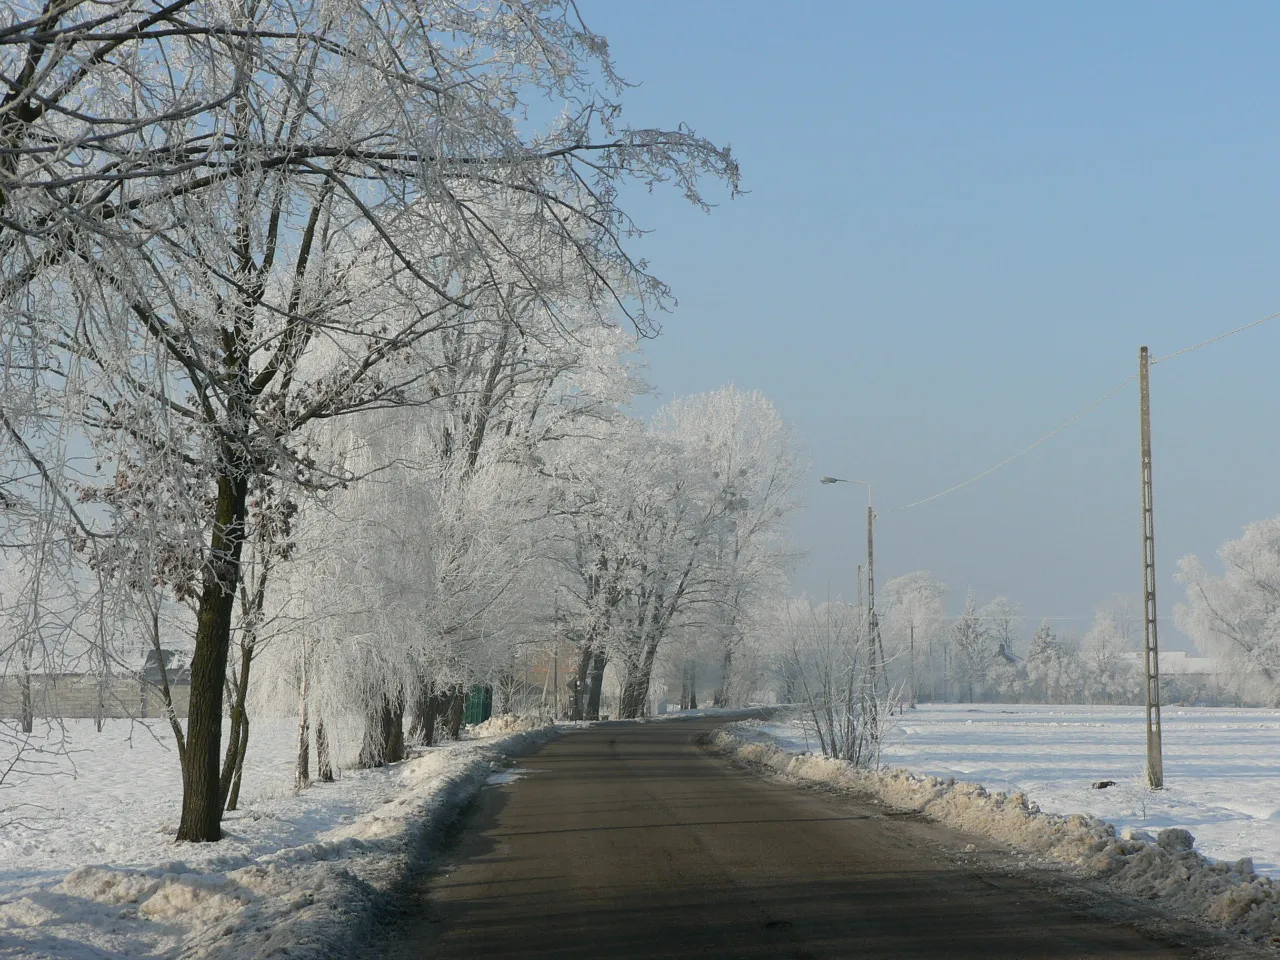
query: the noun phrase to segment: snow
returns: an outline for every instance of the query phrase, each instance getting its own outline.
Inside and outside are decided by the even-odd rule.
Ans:
[[[157,721],[108,721],[100,734],[90,721],[64,721],[72,751],[57,775],[26,776],[0,787],[0,825],[0,921],[0,958],[249,957],[276,951],[300,957],[353,935],[401,873],[411,839],[446,822],[503,761],[551,734],[532,723],[502,718],[470,731],[474,738],[421,751],[404,762],[373,771],[342,770],[339,782],[293,791],[296,722],[264,719],[255,725],[246,763],[240,809],[224,820],[225,840],[212,844],[177,844],[172,840],[181,803],[181,778],[167,725]],[[56,727],[43,736],[62,736]]]
[[[1258,938],[1280,937],[1280,772],[1266,761],[1280,753],[1280,711],[1260,709],[1174,708],[1163,711],[1165,790],[1146,789],[1144,713],[1141,707],[994,705],[922,705],[904,715],[886,745],[880,773],[855,772],[850,765],[805,754],[817,748],[798,721],[736,723],[719,741],[722,747],[788,776],[870,791],[888,803],[1103,876],[1125,894],[1162,899],[1171,908]],[[1093,782],[1115,780],[1109,789],[1092,789]]]
[[[1202,854],[1225,861],[1252,855],[1258,873],[1280,878],[1280,769],[1272,759],[1280,756],[1280,711],[1266,709],[1166,708],[1162,716],[1165,789],[1152,792],[1145,787],[1145,720],[1142,706],[924,705],[906,711],[884,752],[883,767],[903,767],[916,773],[976,781],[993,790],[1028,793],[1047,813],[1089,813],[1117,826],[1156,831],[1170,826],[1190,829]],[[798,724],[780,724],[768,729],[793,748],[817,750],[816,740],[807,742]],[[1117,785],[1097,791],[1092,783],[1112,779]]]

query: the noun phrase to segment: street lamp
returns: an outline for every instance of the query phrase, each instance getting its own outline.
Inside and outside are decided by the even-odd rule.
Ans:
[[[868,496],[867,519],[867,586],[868,596],[867,619],[869,647],[869,668],[871,676],[873,695],[876,688],[876,660],[877,650],[882,648],[878,620],[875,610],[874,589],[874,518],[872,488],[870,481],[823,476],[819,482],[825,485],[844,483],[860,484],[867,486]]]

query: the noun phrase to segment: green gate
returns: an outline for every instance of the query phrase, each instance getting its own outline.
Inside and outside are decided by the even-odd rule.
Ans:
[[[468,725],[476,725],[489,719],[492,715],[493,691],[491,686],[479,685],[474,685],[468,691],[465,702],[464,715],[464,722]]]

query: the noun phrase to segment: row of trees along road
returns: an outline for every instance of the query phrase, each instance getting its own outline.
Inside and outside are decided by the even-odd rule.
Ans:
[[[539,562],[564,570],[568,608],[552,611],[591,654],[622,658],[633,710],[657,646],[682,618],[713,617],[730,656],[741,617],[771,578],[750,538],[768,539],[786,507],[754,500],[767,467],[728,458],[718,478],[679,465],[695,431],[714,447],[723,430],[717,414],[679,406],[645,430],[617,416],[618,359],[629,347],[610,324],[620,315],[642,335],[669,292],[627,249],[636,227],[618,201],[625,182],[670,183],[697,206],[707,177],[738,189],[734,158],[688,129],[632,129],[621,122],[621,90],[605,41],[583,25],[574,4],[549,0],[478,4],[431,0],[283,2],[17,0],[0,15],[0,210],[5,540],[26,600],[50,582],[71,582],[83,601],[59,613],[59,631],[88,649],[189,628],[192,648],[189,721],[174,720],[184,787],[179,839],[215,841],[247,737],[251,663],[276,636],[274,677],[290,673],[318,719],[354,698],[378,721],[385,755],[401,709],[429,712],[435,691],[456,684],[503,624],[520,585],[539,582]],[[541,520],[562,524],[558,554],[530,530]],[[230,691],[234,749],[223,758],[224,689]]]

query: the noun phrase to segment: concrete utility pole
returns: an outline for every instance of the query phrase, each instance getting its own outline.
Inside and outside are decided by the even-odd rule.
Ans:
[[[914,647],[914,614],[909,625],[910,633],[910,644],[909,648],[910,660],[910,706],[915,707],[917,702],[916,679],[916,661]]]
[[[869,647],[869,659],[870,679],[873,699],[878,691],[877,651],[883,652],[880,640],[878,618],[875,610],[874,549],[874,512],[870,502],[867,509],[867,616]],[[870,501],[870,486],[868,488]]]
[[[1141,346],[1139,356],[1141,439],[1141,479],[1143,531],[1144,607],[1144,642],[1146,693],[1147,777],[1151,789],[1163,788],[1163,771],[1158,655],[1152,476],[1149,367],[1150,359],[1148,346]]]
[[[877,616],[875,611],[874,588],[874,526],[873,495],[871,482],[863,480],[852,480],[827,476],[822,476],[819,482],[825,485],[843,483],[861,484],[867,487],[868,493],[867,524],[867,617],[869,670],[873,704],[878,691],[877,660],[884,661],[883,649]],[[859,570],[859,606],[861,606],[861,594],[862,578]]]

